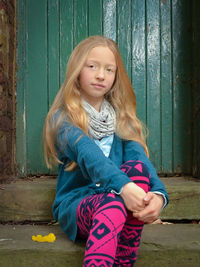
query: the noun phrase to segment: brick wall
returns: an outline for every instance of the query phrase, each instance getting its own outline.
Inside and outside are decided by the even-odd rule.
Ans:
[[[15,87],[16,51],[16,0],[0,0],[0,180],[13,176],[15,173],[15,161],[14,157],[15,141]]]

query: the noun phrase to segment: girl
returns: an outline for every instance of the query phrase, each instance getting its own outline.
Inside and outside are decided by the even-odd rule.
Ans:
[[[53,206],[53,214],[62,229],[72,241],[80,239],[87,239],[83,266],[134,266],[137,256],[143,226],[144,222],[151,222],[155,220],[163,207],[168,203],[168,195],[155,170],[148,158],[148,150],[142,132],[142,126],[136,115],[136,98],[130,81],[123,65],[119,51],[115,42],[107,38],[99,36],[93,36],[84,40],[74,49],[69,60],[64,83],[57,95],[47,116],[44,128],[44,146],[47,166],[51,167],[52,161],[59,162],[58,177],[55,200]]]

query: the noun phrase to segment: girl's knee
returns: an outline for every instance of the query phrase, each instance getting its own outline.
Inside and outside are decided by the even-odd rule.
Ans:
[[[145,192],[148,192],[150,188],[150,174],[145,164],[141,161],[137,160],[138,161],[134,160],[132,161],[128,161],[124,163],[121,167],[121,171],[122,169],[128,176],[132,181],[145,190]]]
[[[146,164],[141,161],[137,160],[131,160],[126,162],[121,166],[121,169],[130,177],[132,174],[133,173],[137,175],[138,176],[144,176],[150,178],[150,174],[147,167],[146,168]]]

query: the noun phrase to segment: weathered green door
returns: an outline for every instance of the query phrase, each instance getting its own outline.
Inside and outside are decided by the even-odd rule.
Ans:
[[[55,95],[64,79],[67,61],[74,46],[87,36],[91,35],[102,34],[115,40],[118,44],[126,67],[136,93],[138,106],[137,110],[139,118],[146,124],[149,130],[148,143],[151,159],[159,173],[169,174],[176,173],[191,173],[192,163],[191,116],[191,13],[190,1],[184,0],[44,0],[18,0],[18,64],[17,87],[17,150],[16,157],[19,172],[22,176],[29,174],[47,174],[42,153],[42,130],[45,117]]]

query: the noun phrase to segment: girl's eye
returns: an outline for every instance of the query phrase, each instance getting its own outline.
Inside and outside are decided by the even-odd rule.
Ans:
[[[107,72],[114,72],[114,69],[110,68],[107,68]]]
[[[88,67],[91,69],[95,69],[97,67],[93,64],[88,64]]]

